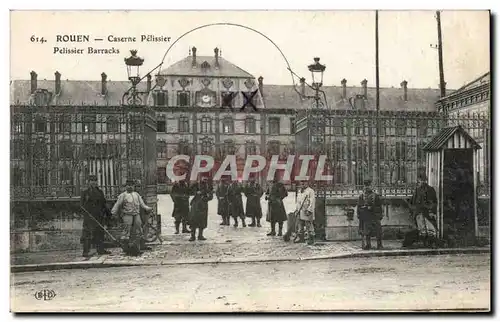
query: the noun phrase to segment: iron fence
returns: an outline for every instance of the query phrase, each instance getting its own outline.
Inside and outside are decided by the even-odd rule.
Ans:
[[[489,152],[490,144],[490,122],[485,114],[455,114],[450,116],[434,112],[382,112],[378,115],[373,111],[310,111],[299,116],[300,123],[296,141],[300,153],[326,154],[333,179],[321,185],[328,195],[335,197],[347,197],[359,195],[364,179],[371,179],[380,193],[386,196],[408,196],[414,191],[418,173],[425,171],[426,157],[423,147],[444,127],[460,125],[483,147],[480,153],[480,165],[477,170],[479,195],[489,196],[490,158]],[[377,179],[377,172],[381,174]]]
[[[141,192],[147,196],[152,189],[156,192],[156,117],[154,111],[145,108],[127,107],[69,107],[65,106],[51,107],[11,106],[11,199],[17,201],[42,199],[66,199],[78,198],[86,185],[89,175],[96,175],[100,186],[108,199],[114,199],[122,190],[126,179],[135,179]]]

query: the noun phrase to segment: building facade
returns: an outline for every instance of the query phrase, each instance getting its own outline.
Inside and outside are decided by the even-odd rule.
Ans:
[[[491,141],[490,143],[491,135],[491,118],[491,89],[490,72],[487,72],[476,79],[472,81],[445,97],[437,101],[436,106],[437,110],[447,115],[448,119],[453,123],[462,125],[466,128],[470,128],[469,133],[474,140],[479,143],[482,148],[478,153],[479,175],[478,174],[480,191],[480,195],[489,195],[491,168]]]
[[[30,215],[30,224],[44,222],[55,223],[47,214],[48,204],[57,218],[72,218],[78,209],[61,203],[57,206],[57,200],[77,200],[90,174],[95,174],[109,199],[115,198],[127,178],[143,180],[148,187],[153,184],[160,193],[168,192],[171,183],[167,177],[168,161],[177,154],[207,154],[215,157],[216,167],[226,155],[236,155],[239,175],[243,169],[245,156],[259,154],[269,159],[272,155],[280,155],[284,160],[288,155],[304,153],[304,141],[300,135],[301,119],[308,113],[316,116],[307,139],[307,153],[327,155],[327,171],[334,178],[326,184],[324,198],[318,198],[318,207],[323,207],[322,216],[318,215],[322,233],[328,240],[357,239],[356,220],[351,221],[344,211],[355,204],[365,178],[375,180],[385,200],[384,233],[392,232],[394,237],[408,226],[408,214],[403,202],[414,188],[419,170],[426,166],[423,148],[443,127],[461,124],[482,147],[480,182],[485,187],[489,187],[490,91],[489,73],[441,99],[438,89],[417,89],[408,87],[408,82],[402,81],[399,87],[380,88],[380,112],[376,113],[375,102],[376,92],[366,79],[360,81],[359,86],[349,86],[345,78],[336,86],[322,86],[325,107],[315,108],[310,100],[300,98],[313,95],[303,80],[296,86],[266,84],[264,79],[253,75],[221,57],[216,48],[211,56],[199,56],[193,47],[190,55],[138,84],[143,106],[123,106],[123,96],[131,87],[130,82],[109,80],[103,72],[100,81],[62,80],[61,73],[55,72],[53,80],[39,80],[35,71],[31,72],[29,80],[15,80],[11,82],[11,197],[15,223],[21,231],[11,234],[15,244],[30,244],[31,237],[27,239],[22,213]],[[21,201],[29,201],[34,197],[44,200],[44,204],[33,205],[26,212]],[[81,227],[79,223],[67,232],[72,239]],[[487,203],[490,189],[484,188],[481,193]],[[53,244],[51,237],[47,235],[47,245]],[[68,238],[63,237],[61,244],[68,244]],[[482,217],[489,218],[489,212],[485,211]]]
[[[296,121],[302,111],[311,110],[311,102],[301,98],[300,94],[311,94],[303,81],[297,87],[285,85],[266,85],[262,77],[257,77],[221,57],[217,47],[210,56],[200,56],[193,46],[189,56],[170,66],[138,85],[139,90],[146,93],[141,99],[156,111],[157,184],[160,192],[166,192],[170,183],[167,174],[168,161],[177,154],[211,154],[219,164],[228,153],[237,155],[238,173],[242,172],[246,155],[258,154],[266,156],[279,155],[285,158],[296,151],[295,137]],[[366,79],[361,81],[359,86],[347,86],[347,80],[343,79],[338,86],[323,86],[329,123],[316,143],[328,155],[335,184],[340,187],[352,187],[361,185],[364,178],[372,177],[375,164],[374,132],[375,88],[369,87]],[[415,182],[419,158],[423,158],[419,148],[440,129],[435,123],[437,113],[435,103],[439,98],[439,89],[411,89],[404,80],[398,88],[380,88],[380,160],[385,162],[381,170],[383,181],[389,184],[411,184]],[[80,109],[95,110],[122,106],[121,97],[130,87],[130,82],[110,81],[105,73],[101,73],[101,81],[62,80],[62,75],[56,71],[54,80],[39,80],[33,71],[29,80],[12,81],[11,88],[12,132],[19,130],[14,116],[17,106],[28,106],[41,112],[57,108],[68,110],[69,115]],[[79,126],[89,142],[110,144],[109,135],[115,121],[126,130],[133,125],[125,126],[126,121],[97,115],[92,120],[80,120]],[[20,181],[18,174],[13,170],[13,182]],[[19,148],[16,140],[13,144],[13,154]],[[100,125],[91,125],[95,118],[99,119]],[[61,141],[59,145],[63,146],[66,142]]]

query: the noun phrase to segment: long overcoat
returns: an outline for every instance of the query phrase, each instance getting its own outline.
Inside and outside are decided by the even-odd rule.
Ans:
[[[263,189],[258,183],[252,182],[247,185],[244,190],[244,193],[247,198],[246,205],[246,216],[252,218],[254,217],[259,219],[262,218],[261,198],[263,194]]]
[[[176,222],[183,222],[187,220],[189,213],[189,204],[190,188],[186,183],[182,182],[177,182],[172,186],[171,197],[174,204],[174,208],[172,214],[173,219],[174,217]]]
[[[288,193],[284,185],[280,181],[272,184],[271,188],[266,192],[266,198],[268,201],[268,212],[266,217],[266,221],[271,222],[283,222],[287,220],[287,217],[283,201],[283,199],[287,197]]]
[[[208,215],[208,202],[213,199],[213,190],[210,184],[206,182],[196,183],[190,187],[190,194],[195,196],[191,201],[191,208],[189,214],[189,225],[193,228],[198,228],[203,229],[207,227]]]
[[[245,216],[242,197],[242,190],[241,186],[237,183],[233,183],[229,186],[227,195],[228,195],[230,214],[233,218],[244,218]]]
[[[106,225],[110,215],[109,210],[106,205],[106,201],[103,191],[97,187],[85,189],[81,196],[81,205],[87,212],[83,211],[83,226],[82,230],[81,243],[89,239],[93,245],[104,239],[104,232],[100,226],[89,216],[88,212],[102,225]]]
[[[382,205],[381,201],[380,196],[373,191],[369,190],[366,194],[364,193],[360,195],[358,199],[357,210],[359,222],[359,231],[362,236],[376,236],[376,235],[380,228],[382,217],[383,219],[382,209]]]
[[[228,194],[227,196],[229,185],[225,183],[221,183],[218,187],[217,191],[216,192],[216,196],[218,200],[218,215],[222,216],[223,217],[229,216],[229,207]]]

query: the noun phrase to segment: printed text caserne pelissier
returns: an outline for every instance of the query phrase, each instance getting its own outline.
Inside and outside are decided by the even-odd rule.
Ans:
[[[129,36],[109,35],[103,38],[89,35],[73,34],[67,34],[63,35],[56,35],[56,43],[92,43],[90,42],[98,43],[113,43],[117,44],[124,43],[151,42],[170,42],[171,38],[163,35],[143,34],[137,37],[135,36]],[[113,46],[104,46],[94,45],[92,46],[79,47],[67,46],[54,46],[53,50],[53,54],[61,54],[63,55],[68,54],[72,55],[91,54],[103,54],[107,55],[120,54],[120,49]]]

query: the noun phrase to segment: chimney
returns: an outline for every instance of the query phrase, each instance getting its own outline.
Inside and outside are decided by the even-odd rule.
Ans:
[[[151,91],[152,83],[152,78],[151,74],[148,74],[147,77],[147,92],[150,92]]]
[[[408,101],[407,90],[407,86],[408,82],[405,80],[403,80],[400,85],[403,89],[403,97],[405,102]]]
[[[345,78],[341,80],[342,90],[342,99],[346,99],[347,96],[346,91],[346,85],[347,81]]]
[[[369,98],[368,97],[367,92],[367,81],[365,78],[361,83],[361,84],[363,88],[363,94],[365,99]]]
[[[196,65],[196,51],[197,51],[196,47],[193,46],[192,49],[192,57],[193,55],[192,62],[192,66],[195,67]]]
[[[260,94],[263,96],[263,78],[261,75],[258,79],[258,85]]]
[[[215,57],[215,66],[218,67],[219,67],[219,49],[217,48],[214,49]]]
[[[37,89],[37,75],[35,71],[31,71],[30,76],[31,74],[31,94],[33,94]]]
[[[61,75],[57,70],[55,73],[55,93],[56,95],[60,93],[61,89]]]
[[[101,95],[106,95],[107,93],[107,83],[106,85],[107,79],[107,75],[103,72],[101,75]]]
[[[301,77],[303,78],[300,78],[300,92],[302,96],[305,96],[305,78]]]

